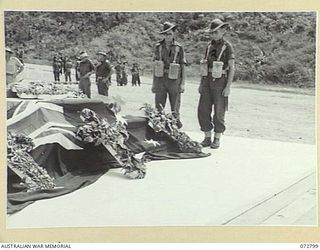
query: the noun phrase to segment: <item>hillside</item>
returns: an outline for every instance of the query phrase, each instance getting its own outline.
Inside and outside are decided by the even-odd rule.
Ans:
[[[97,50],[104,50],[108,52],[110,60],[114,62],[122,56],[130,63],[137,62],[145,68],[145,72],[151,72],[152,53],[154,44],[161,39],[158,32],[162,27],[161,22],[170,21],[178,24],[178,40],[184,46],[188,63],[187,75],[198,78],[198,64],[204,52],[206,44],[211,39],[204,31],[212,19],[218,17],[230,23],[232,28],[227,36],[228,40],[233,43],[236,55],[236,79],[250,81],[255,83],[282,84],[301,87],[315,87],[315,48],[316,12],[276,13],[190,13],[173,13],[169,12],[161,13],[105,13],[101,12],[91,13],[67,12],[5,12],[5,31],[6,45],[24,51],[24,61],[35,63],[50,64],[54,55],[59,54],[73,58],[82,50],[86,50],[93,59]]]

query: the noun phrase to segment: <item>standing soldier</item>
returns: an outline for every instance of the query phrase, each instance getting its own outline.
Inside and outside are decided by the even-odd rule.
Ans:
[[[6,47],[5,49],[6,65],[6,83],[7,97],[16,97],[16,94],[10,90],[10,83],[12,83],[16,81],[16,79],[17,75],[21,73],[23,71],[24,67],[23,63],[17,58],[15,57],[13,57],[13,52],[10,48]]]
[[[121,81],[120,85],[123,86],[127,85],[128,82],[127,65],[128,64],[125,60],[122,64],[121,71],[121,78],[120,83]]]
[[[76,57],[75,72],[75,76],[77,84],[78,83],[80,79],[80,74],[79,69],[80,63],[81,61],[79,57]]]
[[[185,70],[184,68],[185,60],[183,47],[176,41],[175,37],[176,25],[166,21],[163,25],[163,30],[159,33],[163,35],[163,39],[158,43],[156,45],[154,55],[154,75],[153,79],[152,92],[155,93],[155,104],[157,109],[160,110],[165,107],[167,96],[168,94],[172,113],[177,119],[177,124],[178,128],[182,128],[182,124],[179,117],[177,117],[177,100],[179,93],[184,93],[185,79]]]
[[[52,64],[53,68],[54,80],[56,82],[60,82],[60,74],[62,65],[61,64],[59,60],[56,56],[54,56],[53,61],[53,66]]]
[[[198,107],[198,118],[201,129],[204,133],[205,137],[201,144],[204,147],[219,148],[221,135],[225,130],[225,112],[228,108],[228,97],[230,93],[230,88],[234,75],[234,53],[232,45],[223,38],[229,27],[229,24],[223,22],[219,19],[213,19],[207,32],[211,32],[212,40],[207,46],[204,57],[200,64],[202,77],[199,89],[200,97]],[[213,127],[214,129],[214,138],[213,143],[211,140]],[[212,118],[212,106],[214,106],[214,113]]]
[[[98,92],[100,95],[108,96],[108,90],[111,83],[110,78],[113,71],[113,70],[110,63],[107,59],[107,54],[103,52],[99,52],[97,53],[98,57],[98,60],[99,62],[96,68],[96,80],[97,84]]]
[[[139,67],[137,63],[134,63],[132,69],[131,68],[132,78],[132,86],[137,86],[137,82],[140,87],[141,82],[140,79],[140,74],[139,70],[140,71]]]
[[[80,61],[79,70],[80,74],[79,89],[89,98],[91,98],[91,87],[90,76],[94,73],[95,69],[93,64],[88,58],[88,56],[86,52],[81,52],[80,55],[81,63]]]
[[[70,58],[66,58],[65,67],[65,78],[66,82],[70,81],[71,84],[71,72],[72,68],[73,64],[72,66],[72,60],[71,62]]]
[[[122,62],[118,61],[116,67],[115,65],[116,77],[117,86],[120,86],[121,84],[121,63]]]

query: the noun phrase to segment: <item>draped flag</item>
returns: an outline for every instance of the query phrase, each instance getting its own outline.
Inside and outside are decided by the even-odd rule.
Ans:
[[[55,185],[60,188],[48,191],[39,190],[30,192],[26,192],[20,189],[18,184],[20,180],[12,172],[8,171],[7,192],[8,199],[7,212],[10,214],[18,211],[37,200],[50,198],[69,193],[88,185],[94,182],[111,168],[119,167],[113,156],[102,146],[97,146],[85,144],[74,137],[78,127],[84,124],[80,117],[80,112],[85,108],[93,110],[101,117],[108,120],[111,123],[119,119],[108,107],[108,105],[99,100],[83,99],[69,99],[44,101],[36,100],[13,100],[7,99],[7,130],[12,133],[23,134],[33,139],[35,145],[31,153],[31,155],[37,164],[45,169],[51,177],[55,178]],[[143,157],[150,160],[181,159],[203,157],[208,156],[203,153],[182,153],[176,143],[169,138],[157,135],[148,125],[146,117],[128,116],[120,118],[126,125],[127,130],[129,134],[129,138],[126,142],[127,147],[140,158]]]

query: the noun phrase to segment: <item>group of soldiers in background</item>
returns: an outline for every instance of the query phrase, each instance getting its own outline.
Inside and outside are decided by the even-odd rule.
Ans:
[[[65,74],[65,82],[72,82],[71,73],[74,65],[76,83],[77,83],[82,86],[82,90],[89,98],[91,95],[90,90],[83,87],[82,83],[80,84],[81,76],[81,63],[84,64],[83,61],[90,61],[90,64],[86,63],[89,69],[92,69],[98,78],[96,80],[98,87],[98,93],[102,95],[108,95],[108,90],[111,83],[111,75],[115,70],[117,86],[126,86],[128,83],[128,61],[118,61],[115,67],[113,68],[110,63],[107,59],[107,54],[104,52],[97,52],[98,62],[95,66],[87,57],[89,56],[85,52],[81,52],[79,57],[77,55],[75,65],[69,57],[55,56],[54,55],[52,67],[53,66],[54,82],[60,82],[60,75]],[[132,81],[132,86],[141,86],[140,73],[140,68],[138,63],[134,63],[131,69]],[[101,64],[105,65],[106,62],[108,64],[103,68],[107,73],[109,79],[103,84],[100,82],[102,73]],[[85,59],[83,57],[84,54],[86,54]]]
[[[128,83],[128,64],[126,61],[122,62],[118,61],[117,65],[115,66],[116,78],[117,86],[126,86]],[[131,69],[132,81],[132,86],[139,86],[141,85],[140,74],[140,70],[141,70],[138,64],[139,63],[133,63],[133,65]]]
[[[56,56],[54,56],[53,61],[53,65],[52,63],[53,68],[54,80],[56,82],[60,82],[60,75],[64,74],[65,76],[65,81],[68,82],[72,82],[71,75],[71,70],[73,66],[71,59],[67,57],[63,57],[61,56],[60,58]]]

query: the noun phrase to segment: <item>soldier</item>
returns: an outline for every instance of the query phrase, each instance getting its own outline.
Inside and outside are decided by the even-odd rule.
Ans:
[[[176,28],[177,26],[169,22],[165,22],[163,25],[163,30],[159,33],[163,35],[163,39],[156,44],[154,55],[154,75],[153,79],[152,92],[155,93],[155,105],[158,110],[160,110],[165,107],[167,96],[169,96],[170,105],[172,114],[177,118],[177,124],[178,128],[182,128],[182,124],[179,117],[177,117],[177,101],[179,94],[184,92],[185,80],[185,72],[184,68],[185,64],[185,60],[183,47],[176,41],[175,36]]]
[[[122,62],[118,61],[116,67],[115,65],[116,77],[117,86],[121,86],[121,63]]]
[[[140,69],[137,63],[134,63],[132,69],[131,68],[132,78],[132,86],[137,86],[137,82],[139,86],[141,85],[140,76]]]
[[[80,79],[80,74],[79,69],[80,63],[81,61],[79,57],[76,57],[75,72],[75,76],[77,84],[78,83]]]
[[[10,88],[10,84],[16,81],[16,79],[17,75],[21,73],[23,71],[24,67],[23,63],[17,58],[13,56],[13,52],[10,48],[6,47],[5,49],[6,63],[6,82],[7,98],[16,97],[16,93],[12,92]]]
[[[16,76],[22,72],[24,68],[24,66],[22,62],[17,58],[13,56],[13,52],[10,48],[6,47],[5,49],[6,61],[6,83],[7,85],[11,83],[16,81]]]
[[[98,60],[99,62],[96,68],[96,81],[99,95],[100,94],[101,95],[108,96],[108,90],[111,83],[110,78],[111,80],[111,74],[114,72],[110,63],[107,59],[107,54],[103,52],[99,52],[97,53],[98,57]]]
[[[65,73],[65,78],[66,82],[71,81],[69,82],[73,81],[71,79],[71,75],[72,65],[73,67],[72,62],[70,58],[66,58],[64,73]]]
[[[121,69],[121,75],[120,86],[126,86],[128,82],[128,76],[127,71],[128,71],[127,67],[128,64],[125,60],[122,64]]]
[[[80,56],[81,61],[79,67],[80,78],[79,85],[79,89],[82,90],[83,93],[87,95],[88,98],[91,98],[91,87],[90,76],[95,72],[95,68],[92,62],[88,58],[88,56],[86,52],[82,52],[81,51]]]
[[[201,144],[204,147],[219,148],[221,135],[225,130],[225,112],[228,107],[228,97],[230,93],[230,88],[234,75],[234,53],[232,45],[223,37],[229,28],[229,24],[223,22],[219,19],[213,19],[207,32],[211,32],[212,40],[207,46],[205,53],[204,58],[201,62],[201,72],[202,76],[199,88],[200,97],[198,107],[198,118],[201,129],[204,133],[205,137]],[[213,127],[214,129],[214,136],[213,143],[211,140]],[[212,118],[212,106],[214,106],[214,113]]]
[[[60,82],[60,74],[62,65],[61,64],[60,60],[55,57],[57,56],[54,56],[53,61],[52,68],[53,66],[54,81],[56,82]]]

